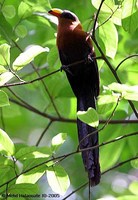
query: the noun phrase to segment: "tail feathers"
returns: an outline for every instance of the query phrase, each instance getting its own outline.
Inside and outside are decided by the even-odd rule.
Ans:
[[[100,174],[99,155],[99,149],[97,148],[93,149],[87,150],[86,151],[82,151],[82,157],[85,168],[88,173],[88,176],[90,183],[91,186],[97,185],[100,181]],[[93,147],[97,145],[98,145],[98,134],[95,128],[88,125],[77,119],[78,133],[79,141],[80,145],[80,149],[83,149]],[[77,110],[81,110],[81,111],[89,109],[87,108],[90,107],[94,107],[95,109],[95,101],[93,97],[93,100],[91,95],[91,101],[86,101],[86,96],[84,97],[78,98],[77,106]],[[91,134],[89,137],[88,134]]]

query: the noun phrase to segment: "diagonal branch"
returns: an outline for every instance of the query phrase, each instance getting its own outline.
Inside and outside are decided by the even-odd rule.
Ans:
[[[76,151],[63,155],[53,158],[53,157],[50,159],[36,165],[26,170],[25,170],[19,174],[9,180],[4,183],[0,185],[0,188],[7,184],[8,184],[17,178],[21,175],[31,171],[32,169],[33,171],[33,169],[48,163],[52,161],[60,160],[60,159],[62,160],[67,158],[73,155],[81,152],[82,150],[85,151],[89,150],[90,148],[86,148],[88,149],[82,149],[78,151]],[[116,141],[118,141],[125,138],[136,135],[138,134],[138,132],[134,132],[136,133],[133,133],[122,136],[119,137],[114,139],[115,140],[111,140],[107,142],[105,142],[99,145],[92,147],[91,148],[92,149],[100,147]],[[130,161],[131,160],[138,159],[138,156],[135,157],[128,160]],[[115,165],[117,167],[113,167],[107,170],[109,171],[113,169],[118,167],[118,165]],[[121,163],[125,163],[124,164],[129,161],[125,161]],[[120,162],[119,166],[121,166],[121,164]],[[104,171],[103,173],[105,173]]]
[[[112,170],[122,166],[123,165],[131,161],[138,159],[138,156],[132,158],[130,158],[115,165],[102,173],[101,175],[103,175]],[[86,182],[83,184],[75,190],[73,191],[65,197],[61,200],[66,200],[67,199],[74,194],[83,188],[88,185],[89,182]]]
[[[116,71],[111,64],[107,58],[104,54],[97,41],[95,37],[92,38],[96,46],[100,53],[101,53],[102,57],[106,63],[113,74],[116,79],[118,83],[122,84],[120,78],[118,76]],[[133,101],[128,100],[129,103],[137,119],[138,119],[138,113],[133,103],[131,102]]]
[[[36,73],[38,77],[39,77],[42,84],[45,90],[49,97],[49,99],[50,99],[53,106],[58,116],[60,117],[60,114],[57,108],[53,99],[47,86],[43,80],[42,78],[41,80],[41,77],[38,71],[33,63],[32,62],[30,63],[32,67]],[[22,52],[24,52],[22,50],[17,43],[13,40],[13,42],[18,49]]]

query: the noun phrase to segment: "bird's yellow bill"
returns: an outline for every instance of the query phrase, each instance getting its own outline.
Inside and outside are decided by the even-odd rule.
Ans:
[[[63,12],[61,9],[54,8],[52,9],[48,12],[48,13],[57,17],[60,17]]]

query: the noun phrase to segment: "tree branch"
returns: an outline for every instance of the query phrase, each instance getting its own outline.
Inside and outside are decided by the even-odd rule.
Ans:
[[[107,58],[104,54],[102,50],[97,42],[96,38],[95,37],[94,35],[93,38],[92,38],[95,44],[102,56],[104,60],[113,74],[116,79],[118,83],[122,84],[121,81],[118,76],[116,72]],[[138,113],[136,109],[135,108],[134,103],[133,105],[132,101],[128,100],[129,103],[137,119],[138,119]]]
[[[18,101],[14,99],[10,98],[9,99],[11,102],[16,104],[28,110],[45,118],[47,118],[53,121],[65,122],[70,123],[76,123],[76,119],[70,119],[62,117],[58,118],[60,117],[56,117],[48,114],[44,112],[42,112],[37,109],[26,102],[24,100],[25,104]],[[137,124],[138,122],[138,120],[111,120],[107,123],[110,124]],[[104,124],[108,121],[106,120],[100,120],[100,124]]]
[[[36,165],[26,170],[25,170],[18,175],[17,175],[4,183],[0,185],[0,188],[7,184],[8,184],[17,178],[21,175],[26,173],[29,172],[35,168],[36,168],[52,161],[60,160],[60,159],[62,160],[67,158],[73,155],[81,152],[82,151],[86,151],[92,149],[93,149],[109,144],[123,139],[128,137],[133,136],[138,134],[138,132],[134,132],[136,133],[127,134],[114,139],[107,142],[102,143],[99,145],[97,145],[93,147],[85,149],[82,149],[78,151],[76,151],[63,155],[53,158],[53,157],[50,159]],[[113,169],[118,167],[117,166],[119,165],[115,165],[117,167],[111,167],[113,168],[108,169],[108,171],[112,170]],[[138,158],[138,155],[137,157],[131,158],[131,160],[133,160]],[[126,162],[127,161],[122,162],[125,164]],[[120,167],[122,165],[120,164],[119,164]],[[105,173],[104,171],[103,173]]]
[[[106,174],[108,172],[121,166],[131,161],[138,159],[138,156],[131,158],[117,164],[105,171],[100,175],[102,175]],[[75,193],[82,189],[83,188],[88,185],[89,182],[86,182],[83,184],[75,190],[73,191],[68,195],[61,200],[66,200],[67,199]]]
[[[49,97],[49,99],[50,99],[53,106],[58,116],[60,117],[60,114],[58,110],[52,97],[46,84],[43,80],[42,78],[41,80],[41,77],[34,64],[33,63],[32,61],[31,63],[30,63],[32,67],[36,73],[38,77],[39,77],[42,84],[45,90]],[[22,50],[14,40],[13,41],[13,42],[18,49],[22,52],[24,52]]]

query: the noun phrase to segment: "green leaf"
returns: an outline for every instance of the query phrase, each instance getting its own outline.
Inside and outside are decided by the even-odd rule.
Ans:
[[[0,90],[0,107],[6,106],[10,105],[9,100],[7,95],[4,91]]]
[[[9,66],[10,64],[10,46],[7,44],[4,44],[0,45],[0,65],[5,66]]]
[[[29,64],[35,57],[43,52],[47,52],[50,50],[46,47],[47,48],[44,48],[38,45],[33,45],[29,47],[29,49],[28,47],[26,51],[22,53],[17,57],[13,63],[12,67],[13,67],[14,70],[18,70],[22,69],[25,65]]]
[[[106,55],[110,57],[110,58],[114,58],[115,57],[118,46],[118,34],[115,26],[111,21],[107,21],[107,22],[103,24],[103,25],[99,27],[99,36],[103,42],[105,46],[106,50]]]
[[[6,83],[12,78],[15,76],[10,72],[5,72],[1,74],[0,77],[0,86],[4,85]]]
[[[27,30],[25,26],[23,25],[18,25],[15,30],[15,32],[18,37],[23,38],[27,35]]]
[[[116,92],[120,92],[122,96],[122,98],[129,100],[138,101],[138,86],[130,86],[123,84],[115,83],[111,83],[113,84],[108,85],[109,89],[110,89]]]
[[[0,74],[1,74],[7,71],[4,67],[5,66],[0,65]]]
[[[66,172],[63,167],[62,167],[58,165],[59,166],[54,166],[50,169],[47,170],[47,176],[48,182],[50,186],[53,191],[62,195],[64,195],[66,192],[70,184],[69,178]]]
[[[87,111],[78,111],[77,114],[78,118],[82,121],[90,126],[95,127],[97,127],[99,124],[99,118],[97,113],[96,110],[90,107]]]
[[[113,95],[100,95],[98,99],[98,112],[99,114],[103,114],[105,115],[112,111],[113,111],[113,110],[115,107],[117,103],[118,99],[118,95],[111,94]]]
[[[27,1],[29,0],[24,0],[24,2],[25,2],[32,7],[34,12],[36,11],[45,12],[46,12],[46,11],[51,9],[51,6],[49,0],[45,0],[37,1],[39,0],[35,1],[37,0],[33,1],[32,0],[30,1],[31,0]]]
[[[125,18],[122,20],[122,25],[125,31],[127,31],[131,33],[134,33],[135,31],[138,27],[137,19],[138,17],[138,11],[134,13],[129,17]]]
[[[129,186],[129,188],[130,192],[131,192],[136,195],[138,195],[138,181],[136,181],[132,182]]]
[[[132,160],[131,163],[132,167],[136,169],[138,169],[138,159],[134,159],[136,160]]]
[[[126,18],[126,17],[130,16],[137,11],[137,4],[136,6],[137,0],[126,0],[122,2],[122,18]]]
[[[66,133],[59,133],[59,134],[52,138],[52,143],[51,148],[52,146],[52,151],[57,151],[57,148],[58,150],[60,146],[66,141],[67,135]]]
[[[32,10],[31,6],[30,6],[24,2],[21,2],[18,8],[18,15],[21,19],[25,19],[26,18],[32,14]]]
[[[115,6],[115,5],[113,0],[107,0],[104,2],[103,3],[100,11],[103,11],[107,13],[111,13],[112,15],[113,10]],[[99,9],[100,3],[101,5],[101,0],[91,0],[93,6],[97,9]]]
[[[25,197],[27,198],[27,196],[27,194],[29,199],[32,197],[28,195],[38,194],[37,193],[39,192],[38,189],[37,185],[33,184],[13,184],[12,186],[8,188],[8,193],[11,194],[19,194],[17,195],[22,194],[22,197],[24,196],[23,195],[26,195],[26,196],[23,197]]]
[[[42,165],[38,167],[33,167],[35,168],[29,171],[29,169],[28,167],[28,172],[24,173],[17,178],[16,180],[16,184],[25,183],[30,183],[35,184],[44,174],[47,168],[47,166],[43,164],[44,165]],[[35,165],[37,166],[38,165],[37,161]]]
[[[138,16],[137,5],[136,6],[137,0],[125,0],[124,2],[123,0],[122,7],[122,23],[124,30],[129,32],[132,33],[137,29],[138,25],[137,20]]]
[[[50,53],[49,51],[47,58],[47,61],[50,67],[54,68],[55,66],[56,68],[61,65],[59,59],[57,48],[53,47],[54,48],[50,49]]]
[[[0,151],[2,154],[10,156],[14,154],[15,149],[14,145],[12,141],[9,137],[6,132],[4,132],[1,128],[0,130]]]
[[[108,169],[114,165],[115,165],[115,164],[118,160],[120,157],[125,144],[125,141],[117,141],[119,142],[115,142],[102,147],[100,153],[100,157],[101,171],[104,171]],[[114,133],[112,128],[112,135],[113,133],[114,135],[114,136],[118,134],[115,131]],[[111,157],[111,153],[112,151],[112,155]]]
[[[11,41],[11,39],[15,39],[14,30],[13,32],[13,27],[8,23],[4,17],[0,11],[0,38],[1,40],[1,36],[4,40],[8,41],[9,44]],[[1,64],[1,58],[0,60],[0,66]]]
[[[16,14],[16,11],[14,6],[12,5],[4,5],[6,6],[2,6],[2,12],[5,17],[5,18],[9,18],[9,19],[13,18]]]
[[[51,154],[51,149],[48,147],[40,147],[32,146],[30,147],[25,147],[20,149],[15,155],[15,156],[17,160],[22,160],[20,161],[32,158],[46,158],[50,157],[52,153]]]

